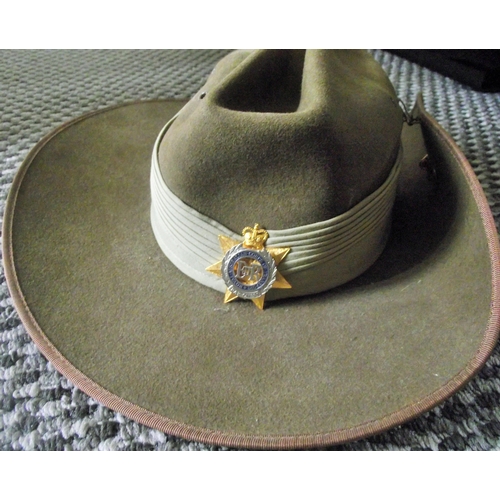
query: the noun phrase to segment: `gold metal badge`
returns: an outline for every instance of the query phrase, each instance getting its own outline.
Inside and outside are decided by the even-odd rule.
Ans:
[[[253,228],[246,226],[242,232],[244,238],[243,242],[219,234],[219,242],[224,255],[222,260],[210,266],[206,270],[222,278],[227,287],[223,303],[227,303],[239,298],[252,300],[259,309],[263,309],[264,305],[265,295],[271,288],[291,288],[291,286],[276,268],[289,252],[291,248],[265,248],[269,234],[256,223]]]

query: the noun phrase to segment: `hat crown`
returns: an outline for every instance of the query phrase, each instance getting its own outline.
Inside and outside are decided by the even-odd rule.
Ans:
[[[258,220],[265,227],[284,229],[328,219],[347,211],[379,187],[388,176],[399,151],[402,117],[393,87],[382,69],[368,53],[360,51],[267,51],[234,52],[219,63],[205,85],[184,108],[161,142],[159,150],[159,165],[164,180],[170,189],[187,204],[238,233],[251,220]]]

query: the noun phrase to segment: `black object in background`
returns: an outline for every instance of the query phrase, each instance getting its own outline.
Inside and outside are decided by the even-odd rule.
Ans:
[[[386,49],[393,53],[432,70],[454,79],[473,88],[473,89],[485,92],[496,92],[500,91],[500,50],[496,50],[490,49],[486,50],[470,49],[448,50],[437,49],[433,50],[428,50]]]

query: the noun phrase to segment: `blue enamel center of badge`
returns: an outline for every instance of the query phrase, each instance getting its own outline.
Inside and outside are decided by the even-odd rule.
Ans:
[[[269,266],[265,259],[258,253],[248,249],[243,249],[232,256],[228,263],[227,272],[228,277],[232,284],[240,290],[248,292],[256,291],[265,286],[269,277]]]

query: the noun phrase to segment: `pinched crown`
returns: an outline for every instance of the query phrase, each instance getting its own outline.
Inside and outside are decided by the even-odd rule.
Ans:
[[[383,70],[370,54],[362,51],[285,51],[266,50],[247,53],[232,53],[219,63],[205,85],[184,108],[159,144],[158,161],[162,177],[170,190],[186,204],[235,232],[239,232],[251,216],[265,227],[280,230],[327,220],[346,212],[380,187],[387,178],[399,153],[403,116],[393,87]]]

